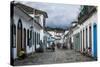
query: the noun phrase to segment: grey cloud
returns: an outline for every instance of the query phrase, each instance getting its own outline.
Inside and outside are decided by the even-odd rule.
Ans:
[[[34,8],[36,8],[44,11],[47,12],[48,16],[47,20],[46,21],[46,25],[52,27],[59,27],[63,28],[68,26],[71,22],[77,20],[77,17],[80,11],[80,5],[73,5],[59,4],[46,3],[34,2],[21,2],[23,3]]]

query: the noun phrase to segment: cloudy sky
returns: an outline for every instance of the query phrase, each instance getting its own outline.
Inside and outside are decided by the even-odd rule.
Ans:
[[[22,3],[37,9],[47,12],[48,16],[47,20],[46,21],[46,26],[52,27],[56,28],[55,27],[65,28],[70,25],[70,24],[72,21],[76,21],[77,19],[77,17],[80,11],[80,5],[74,5],[62,4],[48,3],[33,2],[22,2]]]

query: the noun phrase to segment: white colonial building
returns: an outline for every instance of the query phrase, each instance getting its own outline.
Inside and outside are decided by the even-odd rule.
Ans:
[[[43,43],[44,39],[43,41],[44,35],[44,31],[45,21],[47,17],[48,17],[46,12],[39,10],[36,9],[25,5],[20,3],[11,2],[11,27],[10,25],[11,29],[11,58],[16,59],[18,57],[19,53],[21,50],[22,49],[24,50],[26,54],[29,54],[36,51],[37,48],[39,48],[39,45],[40,39]]]
[[[87,6],[89,7],[83,7],[88,9],[87,14],[86,14],[80,18],[79,19],[78,23],[73,29],[73,31],[72,36],[74,49],[77,51],[81,51],[79,52],[87,54],[90,56],[95,58],[96,60],[97,58],[97,12],[96,7],[92,6]]]
[[[65,41],[67,45],[70,44],[68,45],[72,45],[72,47],[74,50],[82,53],[92,57],[95,59],[97,59],[97,11],[96,6],[84,6],[83,8],[87,10],[85,11],[81,11],[79,17],[78,18],[78,22],[74,21],[77,23],[74,23],[70,29],[68,31],[65,37],[64,43]],[[84,12],[86,13],[81,13]]]

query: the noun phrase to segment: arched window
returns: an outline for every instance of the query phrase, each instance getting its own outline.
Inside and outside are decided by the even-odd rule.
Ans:
[[[36,33],[37,45],[38,43],[38,33]]]
[[[21,19],[19,19],[18,24],[18,29],[22,29],[22,23]]]
[[[89,47],[91,50],[92,46],[92,30],[90,25],[89,27]]]
[[[81,52],[82,50],[82,30],[80,36],[81,34]]]
[[[24,27],[24,48],[26,51],[26,29]]]
[[[38,45],[40,41],[39,38],[39,32],[38,34]]]
[[[37,31],[35,35],[36,37],[35,41],[36,39],[36,46],[37,44]]]
[[[32,47],[32,30],[30,30],[29,33],[29,47]]]
[[[16,48],[16,25],[13,23],[12,22],[11,29],[11,40],[12,44],[11,47]]]
[[[34,32],[34,40],[36,46],[36,32]]]
[[[13,46],[15,49],[16,45],[16,26],[17,25],[13,24]]]
[[[34,39],[35,41],[34,34],[34,30],[33,33],[33,46],[34,44]]]
[[[30,32],[30,41],[32,38],[32,29]]]
[[[88,31],[86,27],[86,48],[88,48]]]
[[[39,34],[39,43],[40,41],[40,32]]]
[[[29,47],[29,28],[27,31],[27,44]]]

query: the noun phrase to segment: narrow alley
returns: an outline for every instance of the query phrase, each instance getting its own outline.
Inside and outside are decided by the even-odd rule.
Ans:
[[[78,52],[76,52],[73,50],[58,49],[57,50],[57,47],[55,51],[56,52],[54,52],[50,50],[45,51],[47,52],[41,53],[35,53],[32,55],[31,55],[27,58],[23,60],[16,60],[14,64],[15,65],[19,65],[17,66],[22,65],[32,65],[45,64],[50,64],[59,63],[63,63],[76,62],[81,62],[90,61],[94,61],[94,59],[86,56],[84,56]]]
[[[97,6],[76,5],[71,5],[65,4],[67,5],[61,4],[55,4],[41,3],[37,3],[31,2],[31,5],[21,2],[11,2],[11,15],[10,34],[11,50],[11,65],[17,66],[22,65],[32,65],[49,64],[62,63],[79,62],[92,61],[96,61],[98,60],[97,47],[97,26]],[[33,7],[32,5],[36,5],[36,6],[38,5],[40,7]],[[37,4],[45,5],[47,6],[41,6]],[[47,8],[50,7],[52,8]],[[41,9],[44,8],[46,9]],[[54,8],[56,9],[51,9]],[[73,20],[74,19],[76,20]]]

